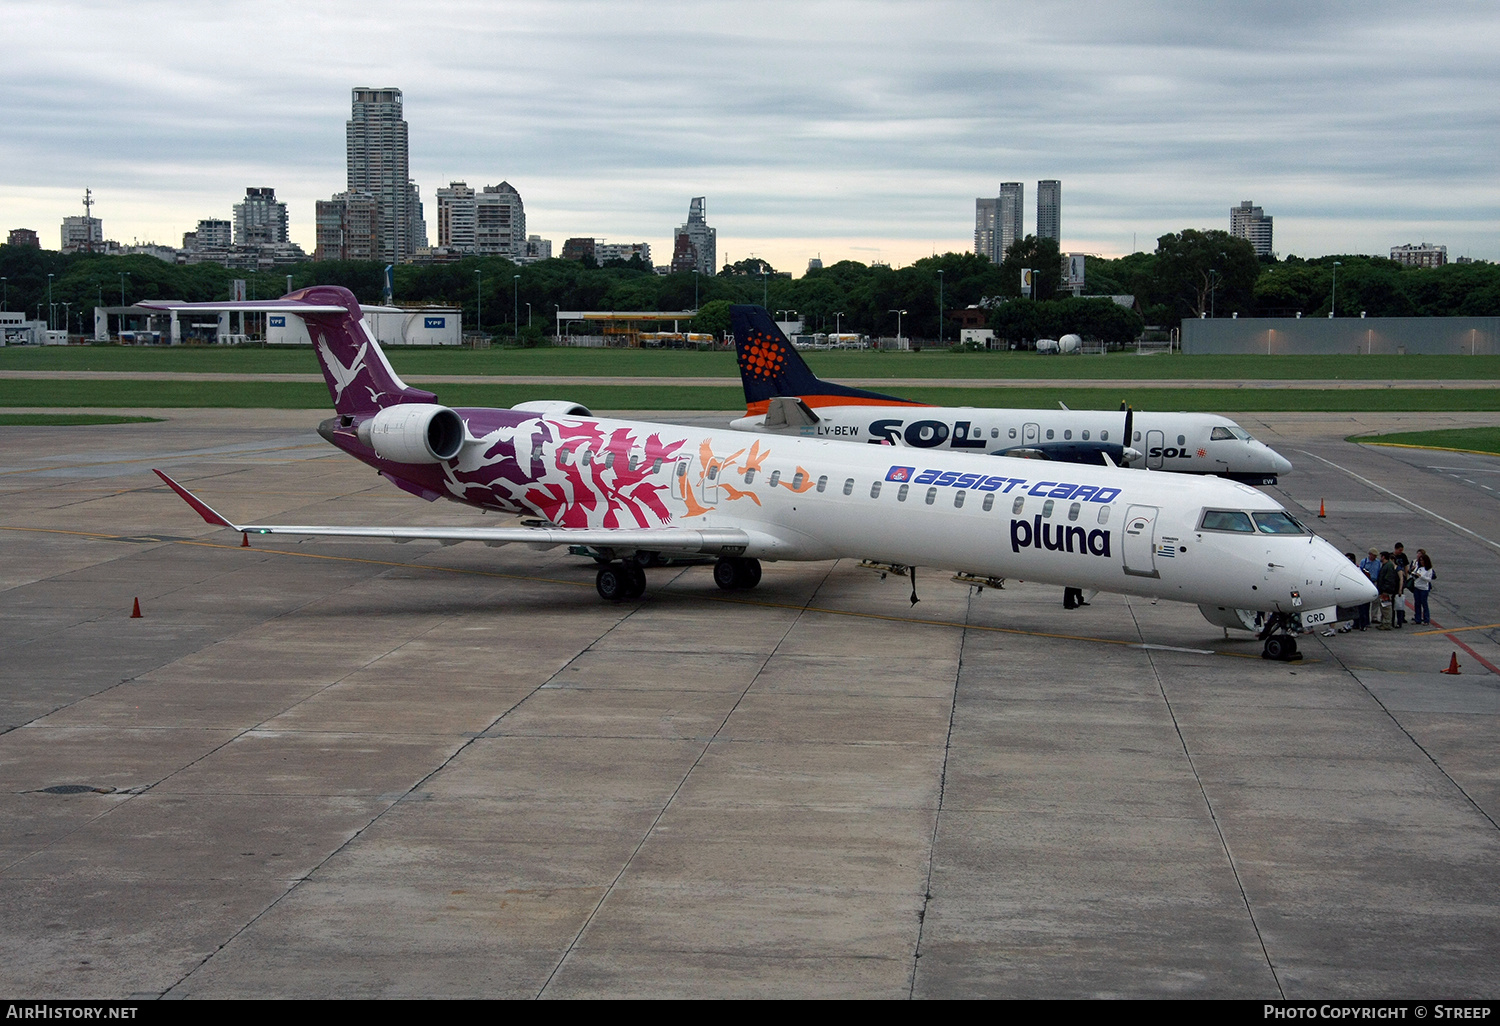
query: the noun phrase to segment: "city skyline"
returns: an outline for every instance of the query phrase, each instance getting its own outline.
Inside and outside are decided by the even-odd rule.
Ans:
[[[1223,229],[1225,208],[1248,195],[1276,215],[1276,249],[1283,254],[1382,253],[1412,238],[1444,243],[1451,254],[1500,260],[1500,203],[1490,167],[1497,117],[1487,99],[1500,13],[1477,3],[1418,9],[1391,3],[1309,11],[1288,3],[1229,9],[1158,3],[1130,13],[1100,4],[1064,25],[1017,24],[1008,5],[930,5],[919,24],[901,4],[778,6],[777,31],[745,28],[726,6],[527,5],[497,14],[478,4],[437,4],[422,9],[344,4],[268,18],[262,5],[231,3],[210,13],[172,2],[130,9],[19,0],[7,6],[25,46],[1,73],[10,102],[0,228],[32,227],[49,240],[92,187],[108,238],[172,244],[201,219],[225,217],[247,186],[270,186],[289,208],[291,241],[315,249],[314,202],[343,190],[349,89],[362,84],[402,88],[410,134],[410,174],[427,202],[428,236],[436,235],[432,196],[451,181],[508,181],[526,197],[528,232],[558,242],[572,235],[649,242],[663,260],[687,196],[713,198],[720,264],[754,255],[795,272],[812,256],[906,264],[927,254],[972,249],[974,196],[995,195],[997,167],[1007,180],[1065,179],[1069,190],[1063,249],[1119,256],[1182,228]],[[238,44],[198,70],[157,71],[152,61],[76,61],[77,54],[193,52],[233,38]],[[1431,72],[1395,91],[1384,86],[1389,67],[1418,62]],[[690,46],[706,71],[675,77],[673,56]],[[1001,62],[987,37],[1019,31]],[[490,59],[497,45],[523,39],[505,63]],[[814,76],[779,75],[788,62],[819,68]],[[47,26],[72,25],[66,48]]]

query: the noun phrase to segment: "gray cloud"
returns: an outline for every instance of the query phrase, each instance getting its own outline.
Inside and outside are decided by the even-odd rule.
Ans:
[[[17,47],[0,72],[7,107],[6,216],[51,233],[85,184],[96,190],[110,235],[170,240],[204,216],[225,216],[246,185],[272,185],[290,201],[297,236],[310,246],[313,201],[343,187],[343,127],[352,85],[397,86],[405,91],[414,173],[427,200],[449,179],[514,183],[526,197],[530,230],[555,238],[584,233],[665,243],[692,195],[709,195],[711,218],[732,255],[770,240],[806,240],[805,251],[870,244],[898,260],[969,243],[974,196],[994,195],[1003,180],[1064,180],[1064,245],[1118,252],[1180,227],[1226,227],[1228,206],[1249,197],[1273,213],[1282,252],[1379,251],[1418,235],[1480,257],[1500,258],[1495,180],[1498,12],[1489,4],[1142,4],[874,3],[646,4],[642,3],[220,4],[209,13],[187,3],[106,4],[11,1],[6,6]]]

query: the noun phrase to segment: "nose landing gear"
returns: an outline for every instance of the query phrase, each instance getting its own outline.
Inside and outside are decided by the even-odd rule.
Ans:
[[[1296,639],[1292,632],[1293,626],[1291,617],[1282,613],[1273,613],[1269,618],[1264,629],[1258,636],[1264,642],[1262,658],[1280,661],[1295,661],[1303,658],[1297,647]]]

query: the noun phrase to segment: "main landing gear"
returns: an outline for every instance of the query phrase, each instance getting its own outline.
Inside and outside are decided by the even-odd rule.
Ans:
[[[607,563],[599,568],[596,577],[596,588],[601,598],[614,602],[637,599],[643,595],[646,587],[646,576],[644,570],[634,561]]]
[[[1291,617],[1282,613],[1274,613],[1269,618],[1265,627],[1258,636],[1264,642],[1262,658],[1280,661],[1295,661],[1303,658],[1297,647],[1296,639],[1292,632],[1293,624]]]
[[[714,579],[716,584],[725,591],[741,590],[754,588],[761,581],[762,571],[759,560],[753,558],[733,557],[722,557],[716,563],[714,569]]]

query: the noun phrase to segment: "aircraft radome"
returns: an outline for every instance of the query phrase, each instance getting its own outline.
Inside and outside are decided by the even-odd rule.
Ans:
[[[597,571],[597,591],[608,601],[639,597],[646,585],[642,564],[653,554],[715,556],[714,579],[722,589],[755,587],[763,560],[870,559],[905,569],[923,566],[954,568],[982,578],[1017,578],[1091,592],[1110,591],[1268,614],[1265,655],[1295,656],[1293,631],[1333,619],[1335,607],[1372,599],[1372,586],[1334,547],[1314,536],[1267,495],[1235,482],[938,451],[840,444],[832,441],[604,419],[571,402],[527,402],[511,409],[451,409],[401,380],[364,324],[358,302],[343,288],[319,285],[270,302],[234,304],[150,303],[156,309],[276,311],[305,319],[337,412],[317,428],[323,437],[414,496],[539,519],[541,527],[414,527],[235,524],[158,472],[209,523],[248,533],[588,546],[606,560]]]
[[[732,306],[731,317],[748,414],[730,424],[738,429],[936,450],[950,450],[1093,464],[1109,463],[1191,474],[1211,474],[1247,483],[1269,485],[1291,470],[1291,463],[1225,416],[1198,413],[935,407],[818,379],[765,310],[757,305]]]

